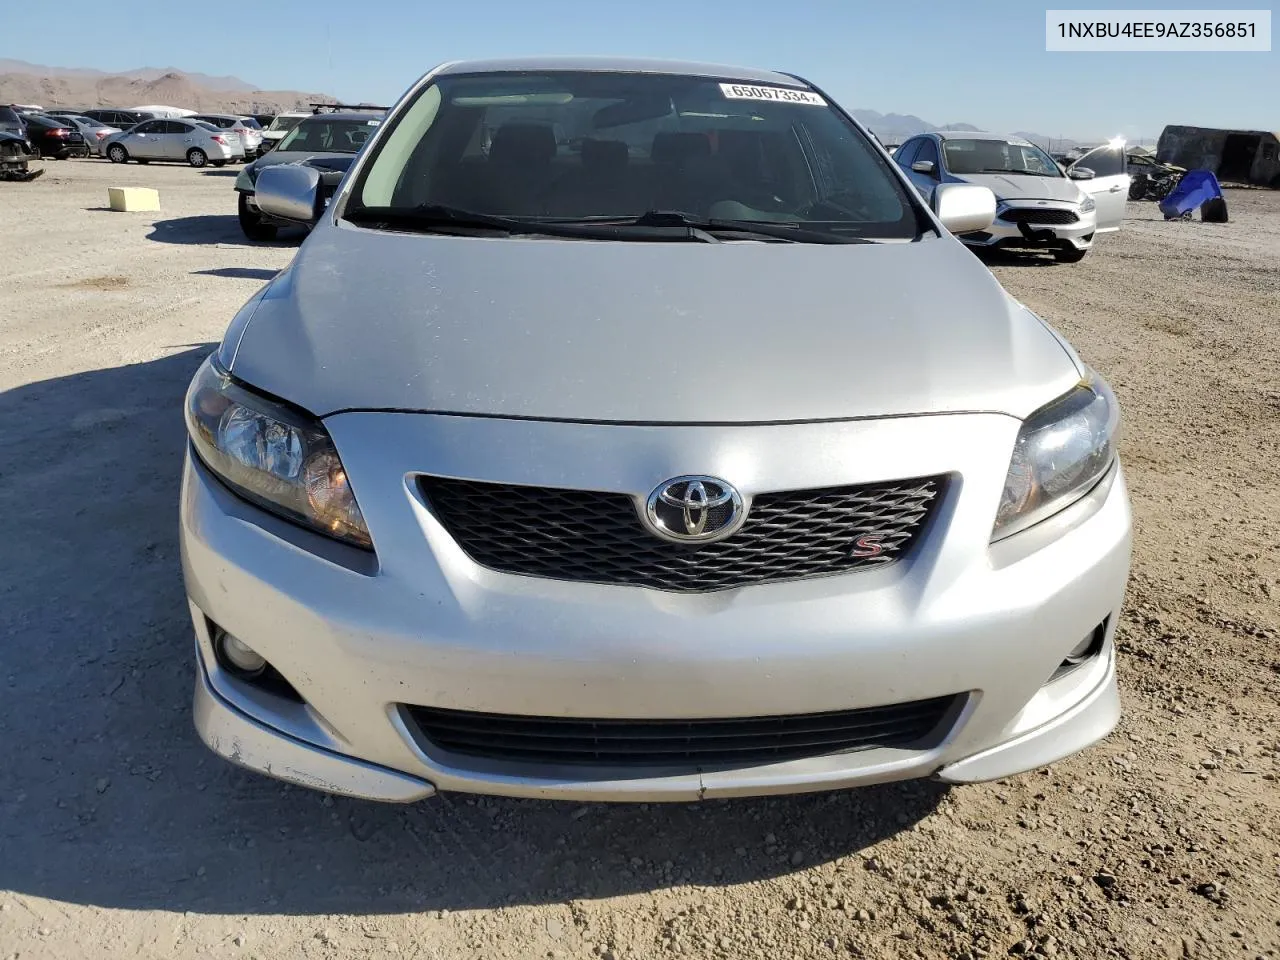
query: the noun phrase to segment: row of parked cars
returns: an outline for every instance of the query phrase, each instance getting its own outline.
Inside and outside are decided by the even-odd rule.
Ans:
[[[212,113],[162,117],[153,111],[100,108],[77,110],[42,110],[32,107],[10,106],[0,108],[0,136],[4,136],[4,146],[0,150],[0,173],[5,166],[25,172],[27,160],[101,156],[117,163],[163,161],[185,162],[195,167],[255,159],[277,144],[296,123],[311,114],[302,113],[256,116]]]

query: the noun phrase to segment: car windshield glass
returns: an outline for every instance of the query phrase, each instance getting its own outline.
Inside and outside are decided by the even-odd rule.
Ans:
[[[948,139],[944,141],[945,166],[950,173],[959,175],[979,173],[1005,173],[1054,177],[1063,177],[1060,167],[1043,151],[1028,141],[987,139]]]
[[[300,116],[277,116],[271,122],[268,129],[274,131],[285,131],[290,130],[296,126],[304,118]]]
[[[194,124],[194,125],[203,129],[218,131],[221,128],[207,121],[199,120],[188,121]]]
[[[683,214],[689,223],[789,225],[804,232],[876,239],[912,239],[920,233],[917,210],[873,144],[845,116],[815,93],[797,88],[746,84],[714,78],[662,74],[558,71],[546,73],[513,72],[444,76],[420,90],[390,123],[354,186],[346,212],[381,209],[392,213],[437,208],[536,222],[611,221],[622,226],[656,212]],[[650,216],[636,233],[656,222]]]
[[[317,152],[356,153],[376,129],[377,121],[361,119],[329,119],[313,118],[296,126],[284,137],[276,148],[276,152]]]
[[[254,130],[261,129],[260,125],[256,119],[249,117],[251,118],[241,118],[240,121],[241,125]]]

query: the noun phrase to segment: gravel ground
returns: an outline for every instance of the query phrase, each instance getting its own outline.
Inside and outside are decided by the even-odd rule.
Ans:
[[[1163,223],[1151,204],[1132,205],[1124,229],[1078,266],[1002,258],[991,267],[1010,290],[1058,326],[1113,383],[1125,409],[1123,449],[1136,512],[1135,568],[1119,638],[1125,719],[1115,736],[1080,756],[1014,780],[958,789],[923,782],[817,796],[670,806],[597,806],[446,797],[403,809],[335,799],[242,773],[208,754],[191,731],[191,638],[180,580],[175,519],[183,432],[178,405],[189,376],[241,302],[291,258],[292,246],[242,243],[234,217],[231,172],[73,162],[54,163],[38,182],[0,185],[5,240],[0,310],[0,960],[73,957],[711,957],[1280,957],[1280,457],[1280,192],[1231,191],[1229,224]],[[107,184],[157,185],[165,212],[132,215],[104,212]]]

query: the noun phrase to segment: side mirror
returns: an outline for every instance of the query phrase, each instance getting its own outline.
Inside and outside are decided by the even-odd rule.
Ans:
[[[935,172],[936,164],[932,161],[924,160],[916,161],[911,164],[911,169],[915,172],[932,176]]]
[[[1072,167],[1068,172],[1068,178],[1075,180],[1090,180],[1095,177],[1095,173],[1092,169],[1079,167]]]
[[[256,204],[266,214],[284,220],[309,224],[316,222],[322,213],[319,190],[321,175],[313,167],[291,164],[280,164],[266,167],[260,171],[254,187]]]
[[[995,218],[996,208],[996,197],[990,189],[977,184],[942,184],[934,190],[934,212],[943,225],[954,234],[958,234],[984,230],[991,225]]]

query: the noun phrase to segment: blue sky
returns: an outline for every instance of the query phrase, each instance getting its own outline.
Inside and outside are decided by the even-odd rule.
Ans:
[[[1044,49],[1044,10],[1071,8],[1066,2],[893,3],[852,0],[639,0],[481,0],[477,2],[423,2],[419,0],[256,0],[246,3],[187,4],[164,0],[61,0],[58,28],[42,3],[10,3],[0,35],[0,55],[38,63],[120,70],[145,66],[170,66],[217,75],[233,74],[263,89],[295,89],[331,93],[344,99],[389,102],[429,67],[445,59],[552,53],[619,54],[697,59],[782,69],[806,75],[847,107],[916,114],[935,123],[968,122],[992,130],[1022,130],[1087,139],[1116,135],[1154,138],[1167,122],[1261,128],[1280,128],[1274,92],[1280,87],[1280,53],[1047,53]],[[1196,8],[1238,8],[1247,4],[1215,4],[1200,0]],[[1095,0],[1074,6],[1097,9],[1108,5]]]

